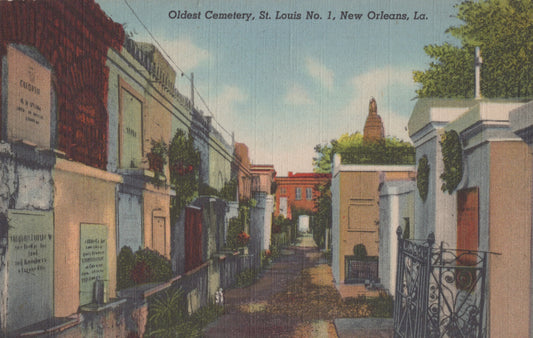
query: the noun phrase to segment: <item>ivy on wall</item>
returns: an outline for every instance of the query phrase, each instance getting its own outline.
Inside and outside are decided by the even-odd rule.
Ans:
[[[427,198],[428,192],[429,180],[429,176],[430,168],[428,159],[426,155],[424,155],[418,160],[417,181],[417,186],[421,199],[425,202]]]
[[[188,204],[198,195],[199,183],[200,154],[194,146],[192,134],[179,129],[178,128],[169,146],[168,152],[170,175],[170,184],[176,189],[176,196],[173,200],[174,202],[172,206],[173,216],[177,219],[182,209]]]
[[[440,143],[442,148],[443,161],[444,165],[444,171],[439,177],[444,181],[441,187],[442,191],[447,192],[450,194],[456,189],[462,179],[463,173],[462,145],[458,133],[453,130],[445,132],[441,137]]]

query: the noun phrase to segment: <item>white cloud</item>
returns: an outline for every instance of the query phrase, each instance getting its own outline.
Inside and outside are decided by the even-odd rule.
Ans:
[[[394,84],[398,84],[407,86],[411,86],[415,83],[412,78],[412,71],[408,70],[400,69],[388,66],[383,68],[370,71],[354,77],[351,81],[354,86],[358,91],[358,95],[369,96],[384,95],[388,87]]]
[[[389,66],[382,68],[373,70],[353,77],[350,81],[354,92],[352,98],[347,106],[340,112],[340,116],[349,121],[349,125],[358,127],[349,132],[361,131],[362,133],[368,110],[369,100],[373,97],[377,100],[378,113],[383,119],[386,136],[394,136],[405,140],[409,140],[408,134],[406,128],[412,104],[408,98],[409,93],[414,93],[415,84],[412,78],[412,74],[411,70],[404,69]]]
[[[295,85],[289,89],[285,97],[285,102],[289,104],[300,105],[310,105],[314,103],[314,102],[309,95],[305,90],[305,89],[298,85]]]
[[[323,64],[314,58],[308,57],[306,60],[306,67],[308,72],[311,77],[318,81],[321,85],[329,90],[333,89],[334,74],[332,70],[328,68]]]
[[[410,140],[407,129],[408,120],[409,118],[407,116],[401,115],[395,112],[392,112],[385,117],[387,118],[382,117],[384,121],[384,127],[387,135],[396,137],[403,140],[408,141]]]
[[[312,172],[312,159],[315,154],[314,151],[314,145],[309,142],[292,142],[287,137],[283,137],[272,141],[275,145],[275,150],[270,144],[262,143],[257,143],[255,147],[250,147],[250,157],[253,163],[267,164],[271,163],[275,165],[275,169],[278,176],[287,176],[288,171],[297,172]]]
[[[245,101],[247,99],[247,95],[238,87],[236,86],[225,85],[222,90],[220,94],[215,98],[214,103],[219,108],[219,111],[223,109],[233,109],[234,104],[236,103]]]
[[[188,97],[190,96],[190,88],[191,84],[189,79],[190,73],[206,63],[213,57],[207,50],[203,49],[195,44],[189,39],[183,38],[181,39],[170,40],[162,39],[158,40],[159,44],[163,47],[164,51],[158,46],[156,46],[161,52],[165,58],[176,72],[176,88],[183,94]],[[152,40],[147,40],[147,42],[154,44]],[[187,76],[182,76],[182,72],[186,75]]]
[[[214,115],[217,122],[221,124],[224,128],[230,132],[233,130],[244,127],[239,122],[239,117],[237,113],[238,111],[242,111],[242,109],[237,109],[237,105],[241,104],[247,101],[248,97],[246,93],[237,86],[225,85],[218,94],[208,101],[209,108]],[[199,100],[195,100],[198,107],[208,114],[207,110]]]
[[[410,94],[415,92],[410,70],[387,67],[352,77],[345,88],[338,88],[343,94],[332,97],[337,101],[326,100],[322,103],[318,97],[314,105],[286,107],[282,105],[273,110],[283,110],[285,114],[274,117],[272,107],[258,107],[252,120],[256,121],[253,128],[243,130],[237,120],[231,125],[236,134],[237,140],[245,143],[249,146],[252,163],[273,163],[279,176],[287,175],[287,171],[300,172],[312,172],[312,159],[314,155],[313,146],[339,137],[344,133],[362,132],[368,112],[369,97],[375,97],[378,104],[378,113],[383,119],[386,135],[397,137],[404,140],[410,140],[405,129],[414,102],[409,101]],[[290,100],[305,102],[305,92],[300,85],[295,85],[288,91],[284,103]],[[273,130],[265,127],[275,125]]]
[[[188,73],[209,59],[210,55],[208,51],[197,46],[190,39],[179,39],[175,40],[161,40],[159,42],[175,63],[180,67],[183,72]],[[176,69],[176,70],[180,76],[180,70]],[[171,61],[171,65],[176,68],[174,64]]]

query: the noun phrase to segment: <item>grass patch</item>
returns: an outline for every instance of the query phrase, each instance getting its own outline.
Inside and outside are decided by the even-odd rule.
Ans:
[[[182,337],[201,337],[203,328],[223,314],[224,310],[223,306],[214,304],[207,305],[191,315],[188,314],[186,304],[186,298],[183,291],[178,288],[172,288],[155,296],[150,299],[149,308],[148,319],[145,336],[148,337],[161,337],[165,338]]]
[[[344,302],[348,307],[364,307],[366,310],[366,316],[369,317],[387,318],[391,318],[393,314],[393,310],[394,302],[392,297],[384,292],[380,292],[379,297],[373,297],[359,296],[355,298],[351,297],[345,299]]]

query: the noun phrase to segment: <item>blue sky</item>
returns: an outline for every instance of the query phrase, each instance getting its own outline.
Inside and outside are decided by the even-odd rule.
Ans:
[[[426,69],[430,61],[422,49],[425,45],[445,42],[458,43],[444,31],[450,26],[459,24],[453,6],[458,0],[319,1],[299,0],[269,1],[234,0],[217,1],[195,0],[165,0],[161,1],[127,0],[142,21],[181,70],[187,74],[194,72],[195,86],[218,122],[229,132],[235,132],[236,141],[249,145],[251,162],[258,164],[274,164],[279,176],[283,176],[290,172],[311,172],[315,144],[325,143],[346,133],[362,131],[370,98],[376,97],[379,112],[384,121],[386,134],[407,140],[407,121],[414,105],[416,84],[412,81],[412,71]],[[97,0],[101,7],[114,21],[125,25],[126,31],[132,33],[135,40],[155,43],[136,18],[123,0]],[[205,19],[206,11],[218,13],[252,13],[253,20],[248,21],[232,19]],[[170,19],[169,11],[200,12],[200,19]],[[368,19],[371,11],[377,14],[406,14],[409,20]],[[190,81],[178,75],[177,86],[182,93],[188,96],[190,92]],[[301,13],[301,20],[275,20],[276,13]],[[361,20],[340,20],[341,11],[363,14]],[[307,11],[318,13],[322,19],[306,20]],[[427,20],[414,20],[414,12],[426,14]],[[260,20],[260,11],[267,11],[272,19]],[[196,97],[197,106],[207,113],[205,105]],[[330,11],[335,20],[328,19]]]

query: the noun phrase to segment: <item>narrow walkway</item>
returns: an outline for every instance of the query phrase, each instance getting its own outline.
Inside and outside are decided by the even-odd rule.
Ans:
[[[225,297],[225,314],[215,322],[210,324],[204,331],[205,337],[356,337],[389,337],[390,330],[374,330],[384,328],[388,325],[381,321],[369,321],[365,319],[337,319],[348,312],[343,305],[339,292],[335,289],[330,266],[326,264],[311,235],[306,234],[298,240],[297,245],[284,250],[284,254],[268,269],[264,271],[256,283],[248,287],[227,290]]]

